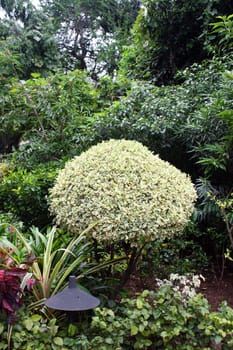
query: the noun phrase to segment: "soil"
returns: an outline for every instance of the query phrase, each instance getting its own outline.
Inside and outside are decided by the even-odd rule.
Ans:
[[[211,306],[212,310],[217,310],[217,309],[219,305],[222,301],[227,301],[228,305],[233,308],[233,273],[228,271],[226,271],[223,276],[222,279],[218,278],[212,273],[207,273],[205,277],[205,282],[202,283],[201,290],[200,290],[203,294],[208,300]]]
[[[211,306],[212,311],[217,310],[222,301],[227,301],[228,305],[233,308],[233,272],[229,271],[225,271],[221,279],[217,275],[210,271],[206,271],[206,272],[202,274],[205,279],[202,283],[199,291],[205,296]],[[141,277],[137,272],[131,276],[130,280],[126,283],[125,289],[129,291],[131,295],[135,295],[137,293],[141,292],[145,289],[153,290],[156,289],[155,279],[154,276]]]

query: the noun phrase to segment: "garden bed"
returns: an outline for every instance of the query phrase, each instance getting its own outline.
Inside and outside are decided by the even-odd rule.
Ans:
[[[209,302],[211,306],[213,311],[217,310],[222,301],[227,301],[228,305],[233,308],[233,272],[226,270],[221,280],[215,273],[210,271],[206,271],[203,275],[205,279],[201,285],[200,291],[206,298]],[[150,275],[141,277],[140,274],[136,272],[134,275],[132,275],[125,288],[130,295],[134,295],[141,292],[146,289],[151,290],[156,290],[155,277]]]

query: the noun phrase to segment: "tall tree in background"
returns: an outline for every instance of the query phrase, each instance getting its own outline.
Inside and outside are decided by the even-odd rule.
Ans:
[[[105,73],[112,75],[117,67],[122,45],[126,43],[131,28],[137,16],[140,4],[140,0],[56,0],[42,0],[41,3],[48,16],[53,19],[53,23],[57,33],[58,44],[63,56],[63,64],[68,70],[76,68],[90,70],[92,77],[95,78],[99,75]]]
[[[225,0],[143,0],[140,13],[133,27],[132,36],[132,42],[131,46],[125,48],[121,65],[123,71],[131,77],[141,79],[148,79],[154,81],[158,84],[166,84],[171,82],[177,70],[185,68],[195,62],[199,62],[208,57],[208,52],[206,48],[206,41],[207,35],[210,31],[209,24],[214,21],[215,16],[233,12],[233,3]]]
[[[12,55],[17,55],[19,61],[21,65],[21,69],[14,72],[18,77],[25,79],[29,78],[31,73],[34,72],[45,73],[57,69],[60,65],[60,56],[53,25],[51,19],[49,19],[41,9],[37,9],[29,0],[13,0],[9,1],[1,0],[0,2],[1,8],[5,15],[0,24],[0,39],[4,45]]]
[[[0,0],[0,8],[4,11],[5,15],[0,24],[0,40],[5,40],[5,44],[13,54],[19,54],[22,65],[22,72],[18,75],[22,78],[29,78],[32,72],[44,73],[61,67],[67,71],[75,69],[89,70],[94,79],[104,74],[113,75],[117,69],[123,45],[126,45],[131,28],[138,14],[141,0],[40,0],[41,8],[36,8],[31,0]]]

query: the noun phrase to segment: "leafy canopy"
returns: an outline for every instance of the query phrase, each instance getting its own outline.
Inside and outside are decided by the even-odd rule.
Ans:
[[[230,13],[227,11],[233,11],[233,5],[229,5],[229,1],[211,0],[143,0],[141,10],[132,28],[132,40],[131,45],[127,45],[123,52],[123,57],[120,65],[123,73],[132,78],[151,80],[160,85],[173,83],[176,72],[180,69],[183,69],[195,62],[199,63],[208,57],[208,43],[210,34],[209,23],[213,21],[216,14]]]

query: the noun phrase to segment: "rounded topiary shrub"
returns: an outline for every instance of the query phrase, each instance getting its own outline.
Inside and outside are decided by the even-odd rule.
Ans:
[[[110,140],[91,147],[90,149],[66,163],[65,168],[61,170],[50,193],[50,207],[58,225],[64,227],[73,232],[81,231],[94,222],[98,221],[97,225],[92,232],[92,236],[101,242],[112,243],[123,241],[135,245],[160,238],[170,238],[181,231],[187,222],[193,210],[196,193],[190,178],[172,165],[160,159],[158,155],[153,155],[148,149],[138,142],[123,140]]]

